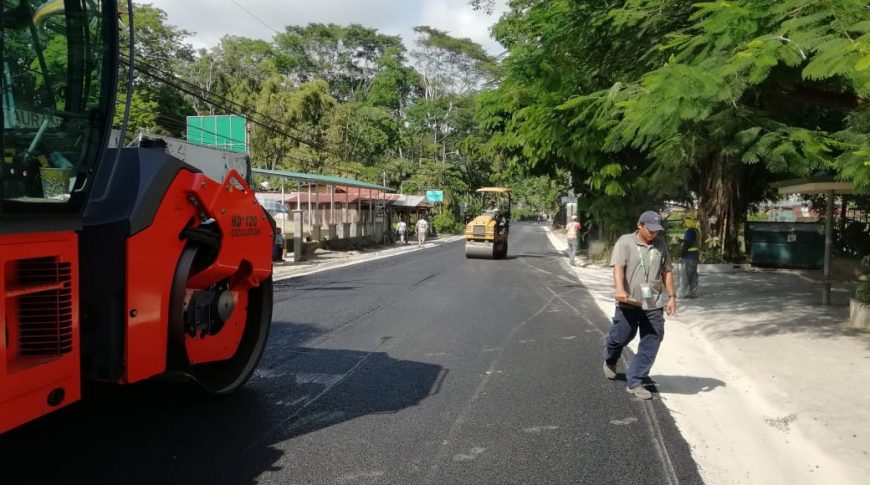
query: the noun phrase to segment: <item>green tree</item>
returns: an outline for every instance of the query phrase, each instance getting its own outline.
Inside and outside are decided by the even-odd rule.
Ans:
[[[460,95],[479,90],[492,80],[496,65],[494,59],[478,44],[467,38],[456,38],[443,31],[427,26],[416,26],[413,31],[420,36],[416,41],[417,49],[411,53],[417,64],[422,80],[424,95],[427,99],[435,99],[447,94]]]
[[[400,37],[381,34],[374,29],[355,24],[345,25],[311,23],[306,26],[287,26],[284,32],[275,35],[275,47],[285,60],[286,74],[299,82],[303,82],[315,79],[323,79],[329,83],[332,96],[342,102],[362,99],[371,86],[375,76],[384,68],[381,59],[389,52],[404,52]]]
[[[398,126],[395,120],[388,111],[381,108],[368,106],[356,103],[347,103],[336,106],[331,115],[327,136],[327,141],[332,152],[336,154],[338,161],[349,163],[355,162],[371,165],[383,157],[387,156],[391,148],[395,147],[398,141]]]
[[[420,76],[414,69],[404,64],[404,50],[391,47],[377,60],[380,67],[378,72],[372,79],[371,85],[365,97],[365,102],[370,105],[387,109],[396,116],[397,120],[402,116],[403,110],[407,105],[409,99],[420,84]]]
[[[728,251],[734,257],[737,251],[737,230],[750,204],[769,196],[768,181],[830,169],[861,187],[867,186],[866,158],[867,132],[859,100],[866,96],[868,11],[861,2],[846,0],[815,2],[802,0],[693,3],[674,0],[628,0],[615,5],[564,0],[512,0],[509,11],[494,28],[495,37],[509,49],[499,89],[485,100],[482,118],[492,131],[488,148],[510,160],[530,166],[533,172],[569,167],[594,218],[627,227],[638,210],[669,200],[700,200],[703,224],[713,214],[728,225]]]
[[[198,87],[201,93],[211,93],[218,105],[231,105],[225,107],[231,110],[245,111],[238,105],[251,106],[256,104],[260,91],[269,80],[278,74],[282,59],[271,44],[265,41],[234,36],[224,36],[218,45],[208,50],[200,50],[195,61],[189,64],[185,72],[185,78]],[[228,114],[213,104],[192,96],[189,100],[198,114],[203,115]],[[221,98],[232,100],[229,104]],[[213,98],[207,94],[206,99]]]
[[[152,132],[159,130],[158,117],[159,108],[156,101],[143,98],[142,94],[138,91],[134,90],[132,94],[128,122],[129,126],[147,129]],[[114,114],[114,123],[117,127],[122,123],[124,114],[124,109],[117,109]],[[132,138],[136,133],[127,133]]]
[[[259,118],[267,121],[253,124],[251,128],[251,151],[253,160],[257,165],[272,169],[287,169],[305,172],[324,172],[328,158],[326,139],[331,114],[337,103],[329,94],[329,87],[325,81],[319,80],[304,84],[298,88],[293,88],[283,76],[275,75],[264,84],[259,94],[255,108]]]
[[[189,102],[179,90],[163,81],[182,71],[184,66],[193,61],[193,48],[184,41],[191,32],[169,25],[166,12],[148,4],[136,4],[134,19],[135,38],[134,59],[137,70],[134,80],[134,96],[137,100],[130,111],[156,108],[156,116],[131,116],[130,131],[134,132],[139,129],[161,130],[177,136],[181,134],[185,128],[186,115],[192,110]],[[122,62],[122,70],[119,80],[119,93],[125,92],[127,75]],[[128,34],[125,28],[120,33],[122,47],[127,45]],[[122,15],[122,24],[126,26],[126,16]],[[149,122],[146,126],[134,123]],[[123,94],[118,99],[123,102]]]
[[[838,171],[862,184],[861,177],[849,176],[848,169],[862,142],[850,146],[844,141],[867,136],[855,131],[849,121],[867,84],[867,74],[857,70],[862,46],[870,37],[859,37],[870,18],[864,3],[848,0],[823,3],[793,0],[789,1],[697,3],[689,28],[673,33],[657,48],[671,56],[666,64],[644,74],[637,83],[610,92],[612,101],[597,104],[607,108],[609,119],[619,118],[609,129],[607,146],[640,149],[652,156],[652,174],[673,173],[675,167],[697,175],[697,189],[703,222],[711,215],[729,223],[726,252],[736,256],[739,223],[743,221],[750,204],[769,195],[766,182],[776,178],[807,175],[820,170]],[[656,2],[641,0],[626,4],[637,15],[625,17],[614,16],[616,27],[634,28],[644,23],[636,20]]]

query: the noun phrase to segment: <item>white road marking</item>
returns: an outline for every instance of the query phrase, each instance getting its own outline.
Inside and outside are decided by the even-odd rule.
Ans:
[[[381,471],[365,471],[363,472],[350,473],[340,476],[336,481],[343,482],[356,481],[362,479],[368,479],[384,477],[385,473]]]
[[[453,456],[453,461],[469,461],[474,460],[481,454],[485,451],[485,448],[477,447],[473,447],[468,454],[457,454]]]
[[[556,426],[549,425],[547,426],[535,426],[524,428],[523,431],[527,433],[539,433],[543,431],[549,431],[558,429],[560,427]]]
[[[637,422],[639,420],[635,417],[626,417],[628,418],[620,419],[614,419],[610,421],[610,424],[617,425],[629,425]]]

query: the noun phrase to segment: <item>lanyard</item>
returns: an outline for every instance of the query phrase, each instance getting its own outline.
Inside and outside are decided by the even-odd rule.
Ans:
[[[644,272],[645,278],[645,282],[649,284],[649,269],[647,268],[645,256],[648,257],[650,252],[650,248],[644,253],[640,246],[636,246],[638,253],[640,261],[640,266]],[[650,264],[651,266],[651,261]]]

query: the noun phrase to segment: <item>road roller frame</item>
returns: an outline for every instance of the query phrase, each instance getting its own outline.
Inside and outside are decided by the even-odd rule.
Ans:
[[[226,168],[221,157],[183,160],[171,156],[164,146],[110,148],[110,142],[119,71],[118,1],[66,0],[32,12],[27,1],[12,10],[0,9],[0,25],[11,49],[0,52],[17,82],[4,88],[3,158],[0,171],[0,434],[81,399],[82,379],[127,385],[157,376],[181,377],[196,382],[206,393],[225,394],[240,388],[255,370],[264,349],[272,318],[272,250],[276,223],[255,198],[249,174]],[[68,58],[54,67],[68,71],[62,76],[33,61],[44,39],[63,41]],[[48,88],[35,97],[29,87],[50,86],[49,80],[65,79],[64,89]]]
[[[476,190],[482,199],[484,210],[467,224],[465,230],[465,250],[466,258],[491,259],[503,259],[507,257],[511,210],[511,189],[502,187],[484,187]]]

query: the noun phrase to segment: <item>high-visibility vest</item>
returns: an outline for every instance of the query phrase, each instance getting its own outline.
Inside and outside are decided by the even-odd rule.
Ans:
[[[700,235],[698,229],[694,228],[688,228],[687,231],[694,231],[695,235],[694,242],[684,250],[687,252],[699,252],[699,243]]]

